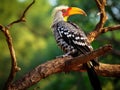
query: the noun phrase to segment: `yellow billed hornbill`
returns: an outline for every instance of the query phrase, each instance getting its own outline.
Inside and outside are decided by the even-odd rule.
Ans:
[[[57,43],[60,48],[64,51],[65,55],[62,56],[72,55],[70,56],[75,57],[81,54],[86,54],[86,52],[91,52],[93,49],[89,42],[88,41],[86,36],[84,32],[74,23],[67,21],[68,17],[75,14],[81,14],[86,16],[86,13],[81,9],[76,7],[60,6],[58,7],[56,7],[53,11],[53,18],[52,29]],[[98,66],[99,64],[95,58],[94,60],[92,60],[84,64],[82,64],[86,67],[90,81],[91,81],[91,85],[92,85],[94,90],[102,90],[98,77],[95,71],[94,66]]]

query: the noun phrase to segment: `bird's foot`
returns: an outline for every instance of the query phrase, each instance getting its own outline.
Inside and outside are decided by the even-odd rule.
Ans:
[[[62,58],[70,56],[70,53],[69,52],[63,55],[57,56],[55,57],[57,58]]]

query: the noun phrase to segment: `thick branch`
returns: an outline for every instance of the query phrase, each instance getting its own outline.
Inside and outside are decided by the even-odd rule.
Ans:
[[[103,55],[108,51],[112,49],[112,46],[110,45],[105,45],[107,46],[102,47],[97,50],[92,52],[93,53],[89,53],[87,54],[82,56],[82,55],[79,56],[74,58],[74,61],[73,59],[68,62],[72,64],[69,66],[73,67],[77,66],[77,65],[85,63],[89,60],[92,60],[97,57]],[[82,57],[82,58],[81,59],[81,57]]]
[[[111,64],[108,64],[100,63],[100,66],[95,68],[98,75],[108,77],[120,77],[120,65],[116,64],[115,65]],[[82,69],[83,69],[85,68],[81,66],[83,65],[81,65],[78,67],[72,68],[73,71],[80,71],[80,73]]]
[[[109,45],[107,46],[105,46],[97,50],[82,56],[79,56],[75,58],[69,57],[62,58],[58,58],[54,60],[52,60],[38,66],[30,72],[25,75],[24,77],[19,80],[14,82],[12,85],[10,90],[12,89],[13,90],[17,89],[18,90],[22,90],[27,88],[34,84],[35,84],[41,80],[42,79],[47,77],[52,74],[54,74],[60,72],[64,72],[66,65],[66,61],[69,65],[69,66],[68,70],[79,71],[85,71],[85,68],[81,65],[84,63],[90,60],[105,54],[107,52],[111,50],[111,46]],[[96,70],[99,74],[104,75],[101,73],[104,73],[101,71],[107,70],[105,68],[107,67],[102,67],[102,63],[99,68],[99,69],[97,68]],[[108,76],[106,75],[111,76],[108,74],[112,72],[110,70],[109,70],[109,67],[107,71],[108,71],[110,72],[104,72],[105,74],[104,77],[105,75]],[[120,75],[120,71],[120,69],[114,69],[114,71],[119,72],[119,74],[116,75]],[[115,74],[114,76],[116,76]],[[120,68],[120,65],[119,66]]]

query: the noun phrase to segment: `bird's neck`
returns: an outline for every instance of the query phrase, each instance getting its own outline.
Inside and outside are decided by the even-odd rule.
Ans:
[[[66,21],[67,19],[68,18],[64,18],[61,11],[59,11],[56,13],[55,14],[53,17],[53,25],[61,21]]]

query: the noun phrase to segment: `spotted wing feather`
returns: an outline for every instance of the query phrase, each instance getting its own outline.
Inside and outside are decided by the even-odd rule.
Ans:
[[[88,43],[87,38],[85,34],[78,26],[73,23],[69,22],[68,23],[64,22],[62,22],[58,24],[59,28],[59,31],[64,40],[70,45],[75,47],[73,48],[77,48],[75,49],[79,50],[80,53],[85,54],[87,53],[85,52],[89,52],[92,51],[92,46]]]

